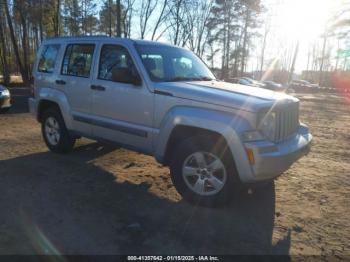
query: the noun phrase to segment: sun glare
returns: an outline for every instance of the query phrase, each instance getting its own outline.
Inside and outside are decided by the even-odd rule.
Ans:
[[[285,0],[281,5],[280,10],[277,11],[276,16],[276,26],[279,30],[281,35],[282,35],[287,39],[300,40],[306,42],[316,38],[324,32],[326,23],[329,18],[335,2],[338,1],[330,0]]]

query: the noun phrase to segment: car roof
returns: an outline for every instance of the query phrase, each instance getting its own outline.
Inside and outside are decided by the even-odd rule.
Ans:
[[[145,40],[133,39],[129,38],[111,37],[104,35],[96,35],[94,36],[69,36],[55,37],[47,38],[44,42],[44,44],[53,43],[77,42],[84,41],[101,41],[112,42],[116,41],[124,43],[132,44],[135,43],[140,45],[159,46],[171,47],[182,48],[171,44],[161,42]]]

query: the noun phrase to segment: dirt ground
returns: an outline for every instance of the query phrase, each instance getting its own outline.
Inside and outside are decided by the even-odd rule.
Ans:
[[[301,120],[310,126],[314,137],[312,152],[298,162],[275,182],[275,187],[268,188],[263,192],[244,195],[225,208],[211,209],[192,206],[183,201],[172,185],[168,170],[155,162],[153,158],[122,149],[104,145],[85,139],[79,141],[73,153],[66,155],[57,155],[49,152],[42,140],[39,126],[27,111],[27,90],[18,88],[12,90],[14,97],[14,107],[9,113],[0,116],[0,254],[199,254],[242,254],[343,255],[350,257],[350,105],[346,105],[338,96],[324,94],[301,94]]]

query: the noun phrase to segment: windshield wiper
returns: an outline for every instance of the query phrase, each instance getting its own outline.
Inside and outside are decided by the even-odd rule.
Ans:
[[[203,81],[211,81],[216,79],[205,76],[201,76],[197,79]]]
[[[168,80],[165,82],[169,82],[186,81],[210,81],[215,80],[215,79],[205,76],[202,76],[198,77],[175,77]]]
[[[197,80],[196,78],[186,77],[176,77],[166,80],[166,82],[170,82],[185,81],[193,81]]]

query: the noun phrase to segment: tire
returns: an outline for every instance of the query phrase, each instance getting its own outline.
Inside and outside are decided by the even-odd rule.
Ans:
[[[42,115],[41,121],[41,125],[42,135],[47,146],[52,152],[63,154],[66,153],[71,152],[73,148],[75,143],[75,139],[69,133],[66,127],[62,116],[58,108],[54,107],[50,107],[50,108],[44,111]]]
[[[216,207],[221,206],[227,203],[232,199],[236,192],[239,192],[241,185],[232,156],[224,141],[216,141],[209,136],[197,136],[187,139],[177,146],[172,157],[170,165],[170,171],[172,180],[175,187],[184,199],[193,204],[211,207]],[[197,163],[202,162],[202,164]]]
[[[9,106],[8,108],[4,108],[0,109],[0,113],[2,114],[6,113],[10,110]]]

